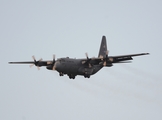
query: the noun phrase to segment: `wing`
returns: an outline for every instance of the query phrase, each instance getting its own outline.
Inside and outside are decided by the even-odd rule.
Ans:
[[[37,61],[35,58],[35,56],[32,56],[33,60],[33,61],[17,62],[9,62],[9,64],[34,64],[34,65],[39,67],[43,66],[52,65],[55,63],[55,55],[53,55],[53,61],[42,61],[42,58]]]
[[[41,67],[42,66],[46,66],[52,64],[53,61],[26,61],[22,62],[9,62],[9,64],[35,64],[37,66]]]
[[[92,65],[96,65],[103,64],[105,66],[112,66],[113,63],[129,63],[131,62],[127,60],[133,60],[133,58],[131,57],[146,55],[150,54],[148,53],[141,53],[139,54],[134,54],[124,55],[114,56],[110,56],[106,58],[94,58],[86,59],[82,59],[83,64],[90,63]]]
[[[29,62],[7,62],[10,64],[34,64],[33,60],[31,63],[31,61]]]
[[[132,57],[146,55],[150,54],[148,53],[142,53],[138,54],[133,54],[127,55],[113,56],[109,56],[108,59],[110,62],[115,63],[120,63],[122,61],[133,60],[133,58]]]

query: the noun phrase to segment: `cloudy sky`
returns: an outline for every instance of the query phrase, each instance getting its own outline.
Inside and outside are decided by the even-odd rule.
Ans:
[[[162,1],[158,0],[138,0],[134,1],[128,0],[69,0],[29,0],[25,1],[19,0],[0,0],[0,55],[1,61],[0,74],[0,120],[64,120],[101,120],[105,119],[116,120],[162,120],[162,113],[162,66],[161,62],[162,58],[162,7]],[[86,79],[82,76],[77,76],[75,80],[70,80],[68,76],[60,77],[56,71],[50,71],[43,67],[38,71],[36,67],[31,68],[27,65],[9,65],[8,61],[28,61],[32,60],[31,56],[34,55],[38,59],[43,58],[43,60],[52,60],[53,53],[58,58],[62,57],[81,58],[85,58],[85,52],[88,52],[89,57],[97,57],[102,35],[106,36],[110,56],[146,52],[150,52],[148,56],[135,57],[132,63],[126,64],[115,64],[110,68],[104,68],[89,79]]]

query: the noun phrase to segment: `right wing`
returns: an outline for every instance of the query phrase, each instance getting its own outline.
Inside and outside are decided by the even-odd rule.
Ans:
[[[9,64],[34,64],[36,66],[40,66],[38,67],[45,66],[52,64],[53,61],[25,61],[23,62],[9,62]]]
[[[41,59],[37,61],[35,58],[35,56],[32,56],[33,60],[33,61],[17,62],[9,62],[9,64],[33,64],[38,67],[50,65],[53,65],[55,62],[55,55],[53,55],[53,61],[42,61],[42,59]]]

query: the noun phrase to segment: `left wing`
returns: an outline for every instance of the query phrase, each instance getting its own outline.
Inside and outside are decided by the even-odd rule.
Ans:
[[[95,65],[102,64],[104,66],[112,66],[113,63],[127,63],[131,62],[127,60],[133,60],[133,58],[131,57],[146,55],[150,54],[148,53],[141,53],[139,54],[134,54],[124,55],[114,56],[110,56],[102,58],[94,58],[86,59],[82,59],[83,62],[84,60],[83,64],[88,63],[92,64],[90,65]]]
[[[110,62],[115,63],[120,63],[121,61],[132,60],[134,59],[132,57],[144,55],[148,55],[150,53],[141,53],[139,54],[133,54],[127,55],[113,56],[109,56],[108,59]]]

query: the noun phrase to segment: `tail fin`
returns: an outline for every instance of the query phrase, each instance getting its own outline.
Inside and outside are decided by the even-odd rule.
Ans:
[[[103,35],[100,47],[100,50],[98,56],[99,58],[103,58],[106,57],[107,48],[106,37],[104,36]]]

